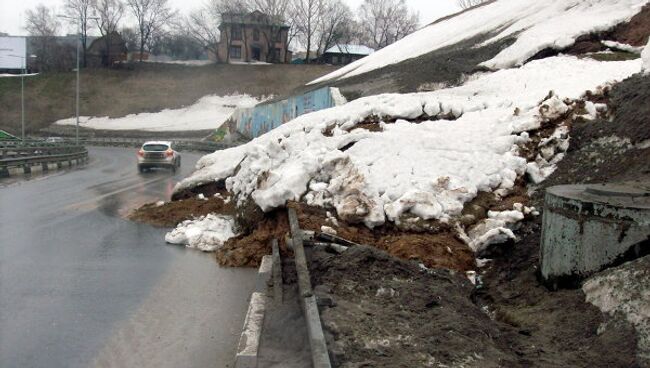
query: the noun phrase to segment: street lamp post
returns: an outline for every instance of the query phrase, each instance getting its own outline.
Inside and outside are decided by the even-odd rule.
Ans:
[[[60,18],[64,18],[70,20],[76,20],[77,24],[77,31],[76,54],[76,118],[75,141],[76,145],[79,145],[79,116],[80,94],[80,55],[81,33],[81,21],[79,18],[66,16],[62,15],[56,15]],[[86,20],[99,19],[98,17],[87,17]]]
[[[8,56],[22,59],[21,78],[21,140],[24,145],[25,141],[25,130],[24,117],[25,113],[24,94],[24,78],[26,70],[26,57],[18,55],[8,55]]]

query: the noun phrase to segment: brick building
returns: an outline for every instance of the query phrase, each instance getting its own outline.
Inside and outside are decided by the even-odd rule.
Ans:
[[[218,53],[215,59],[220,62],[250,62],[257,61],[275,63],[291,63],[291,53],[288,49],[288,34],[289,26],[274,21],[267,15],[259,11],[254,11],[246,14],[239,14],[227,13],[222,15],[222,22],[220,26],[220,39],[218,45]]]

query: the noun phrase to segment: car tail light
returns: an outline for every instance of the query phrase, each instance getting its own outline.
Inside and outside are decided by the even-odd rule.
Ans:
[[[144,157],[144,150],[140,149],[137,153],[138,156],[143,157]]]
[[[166,151],[166,156],[168,157],[172,157],[174,153],[173,150],[169,149],[167,150]]]

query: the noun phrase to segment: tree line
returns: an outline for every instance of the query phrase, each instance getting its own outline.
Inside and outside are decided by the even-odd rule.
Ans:
[[[364,0],[355,12],[342,0],[208,0],[201,6],[184,15],[171,7],[168,0],[64,0],[63,9],[59,10],[40,4],[26,12],[26,31],[37,40],[36,44],[40,64],[55,70],[57,61],[62,61],[53,38],[61,33],[63,24],[75,29],[81,39],[82,66],[88,66],[88,35],[103,35],[106,51],[110,50],[111,44],[110,35],[117,31],[125,41],[129,51],[138,51],[138,58],[141,62],[145,53],[166,54],[179,59],[196,59],[206,51],[216,54],[220,34],[219,27],[225,14],[243,14],[258,10],[266,15],[270,24],[282,24],[289,27],[287,43],[306,51],[306,63],[317,59],[328,49],[337,44],[361,44],[376,49],[381,49],[415,31],[419,25],[419,14],[409,9],[405,0]]]

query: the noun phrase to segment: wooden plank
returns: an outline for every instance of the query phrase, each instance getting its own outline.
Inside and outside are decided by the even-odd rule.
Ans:
[[[283,300],[283,288],[282,271],[282,267],[279,249],[278,243],[277,239],[272,239],[272,255],[273,265],[272,269],[273,291],[273,295],[274,303],[278,305],[282,304]]]
[[[299,292],[302,298],[305,298],[313,295],[312,288],[307,265],[302,236],[302,232],[299,227],[297,215],[294,209],[290,208],[288,211],[289,220],[292,237],[293,248],[294,252],[295,263],[298,279]]]

